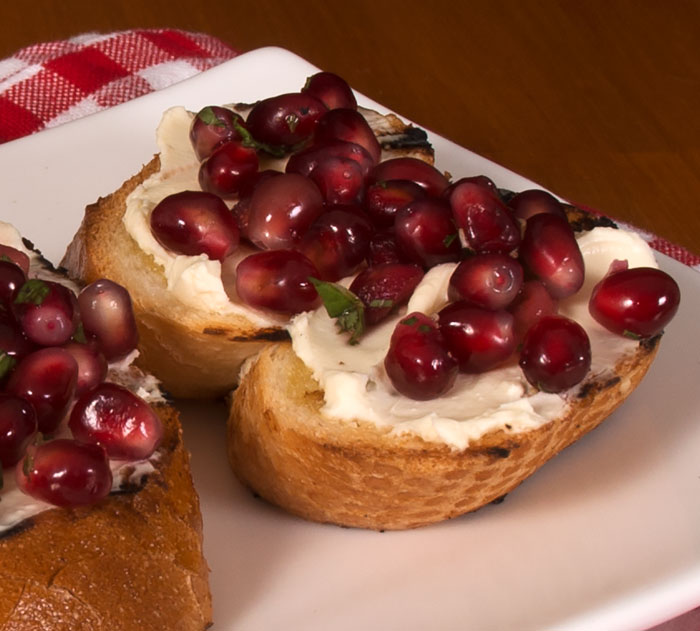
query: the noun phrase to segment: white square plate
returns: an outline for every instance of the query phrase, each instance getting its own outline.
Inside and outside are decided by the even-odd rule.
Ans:
[[[379,533],[310,524],[289,516],[252,497],[233,478],[225,459],[223,406],[182,403],[185,434],[204,517],[205,553],[212,569],[215,630],[388,630],[392,629],[529,630],[637,629],[660,622],[700,603],[700,337],[697,333],[697,315],[700,311],[700,274],[662,255],[660,264],[676,278],[684,292],[681,308],[664,339],[657,360],[639,389],[599,428],[553,460],[506,498],[506,502],[442,524],[413,531]],[[114,190],[155,153],[154,131],[163,110],[175,104],[197,110],[207,104],[253,100],[280,92],[298,90],[315,68],[286,50],[267,48],[248,53],[184,82],[92,116],[0,146],[0,218],[13,223],[56,263],[80,223],[85,205]],[[518,190],[535,184],[436,135],[431,135],[439,167],[457,176],[485,173],[503,187]],[[382,106],[362,97],[361,102],[383,112]]]

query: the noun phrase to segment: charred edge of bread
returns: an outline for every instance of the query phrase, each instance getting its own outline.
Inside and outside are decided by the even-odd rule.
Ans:
[[[444,444],[428,442],[415,435],[396,434],[370,423],[330,420],[322,417],[323,393],[303,362],[295,355],[289,342],[266,347],[251,363],[232,401],[227,432],[229,461],[237,478],[257,495],[295,515],[311,521],[378,530],[390,530],[414,528],[456,517],[500,500],[555,455],[600,424],[636,388],[651,364],[659,344],[657,338],[641,344],[635,353],[621,361],[612,375],[585,381],[572,395],[565,415],[527,432],[510,432],[507,427],[488,433],[459,452]]]
[[[198,500],[189,471],[189,457],[184,447],[177,412],[167,404],[155,404],[154,408],[163,421],[165,433],[155,471],[149,474],[140,488],[112,494],[94,506],[49,509],[21,523],[0,539],[0,628],[16,631],[47,629],[54,631],[136,631],[170,629],[200,631],[211,626],[212,616],[207,564],[202,555],[202,524]]]

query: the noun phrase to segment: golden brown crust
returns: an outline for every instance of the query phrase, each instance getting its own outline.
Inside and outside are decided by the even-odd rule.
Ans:
[[[201,631],[211,624],[212,617],[207,565],[202,556],[202,525],[198,499],[191,481],[188,455],[183,445],[177,412],[165,403],[154,406],[163,421],[165,430],[157,468],[139,491],[112,495],[95,506],[46,511],[24,522],[20,528],[0,538],[0,631],[33,631],[37,629],[56,631],[129,631],[164,630]]]
[[[236,476],[260,496],[294,514],[313,521],[380,530],[414,528],[467,513],[504,496],[556,454],[602,422],[639,383],[652,362],[658,344],[641,344],[635,355],[619,364],[610,380],[584,383],[565,415],[537,429],[519,433],[492,431],[462,451],[455,451],[444,444],[430,443],[416,436],[397,436],[370,423],[330,421],[318,414],[324,398],[308,368],[297,358],[288,342],[268,346],[251,364],[234,396],[228,424],[228,456]]]

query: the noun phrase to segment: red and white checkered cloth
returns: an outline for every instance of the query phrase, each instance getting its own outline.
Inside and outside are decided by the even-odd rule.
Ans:
[[[11,57],[0,62],[0,143],[11,140],[88,115],[183,80],[236,56],[238,52],[213,36],[170,29],[140,29],[106,34],[85,34],[63,41],[37,44],[21,50]],[[700,257],[677,245],[629,226],[624,226],[642,234],[654,249],[700,271]]]

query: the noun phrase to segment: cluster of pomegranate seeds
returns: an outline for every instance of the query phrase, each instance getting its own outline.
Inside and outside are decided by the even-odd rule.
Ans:
[[[202,191],[168,197],[155,208],[168,207],[173,228],[152,220],[155,237],[177,254],[203,253],[222,262],[222,282],[229,297],[253,307],[291,314],[314,308],[321,301],[351,343],[358,343],[365,328],[381,322],[406,303],[427,270],[443,263],[457,263],[449,283],[449,303],[433,318],[417,313],[401,319],[393,335],[384,367],[397,391],[419,400],[440,396],[450,388],[457,372],[484,372],[512,360],[520,348],[520,364],[527,380],[542,390],[560,392],[581,381],[590,367],[590,343],[582,327],[558,314],[558,302],[580,290],[585,276],[584,262],[563,205],[548,192],[534,189],[505,195],[488,176],[479,175],[452,180],[433,166],[412,156],[381,160],[381,148],[345,80],[332,73],[322,72],[311,76],[299,92],[276,95],[253,104],[246,119],[217,107],[206,107],[194,117],[189,135],[200,164]],[[663,272],[617,271],[597,287],[590,307],[594,318],[616,333],[640,336],[654,335],[668,323],[678,305],[677,287]],[[229,204],[241,238],[261,250],[239,261],[229,249],[237,248],[237,237],[220,238],[227,229],[221,200],[217,217],[204,219],[205,194],[238,200]],[[287,157],[285,171],[258,170],[258,164],[268,157]],[[335,282],[356,274],[349,289]]]
[[[65,286],[56,282],[27,277],[29,259],[25,253],[3,246],[0,267],[0,472],[13,467],[19,488],[31,496],[59,506],[72,506],[96,502],[110,492],[113,483],[110,459],[141,460],[152,455],[162,437],[162,428],[159,419],[144,401],[128,390],[106,381],[108,362],[123,359],[136,348],[138,336],[130,298],[125,289],[109,280],[99,280],[85,287],[77,296]]]

